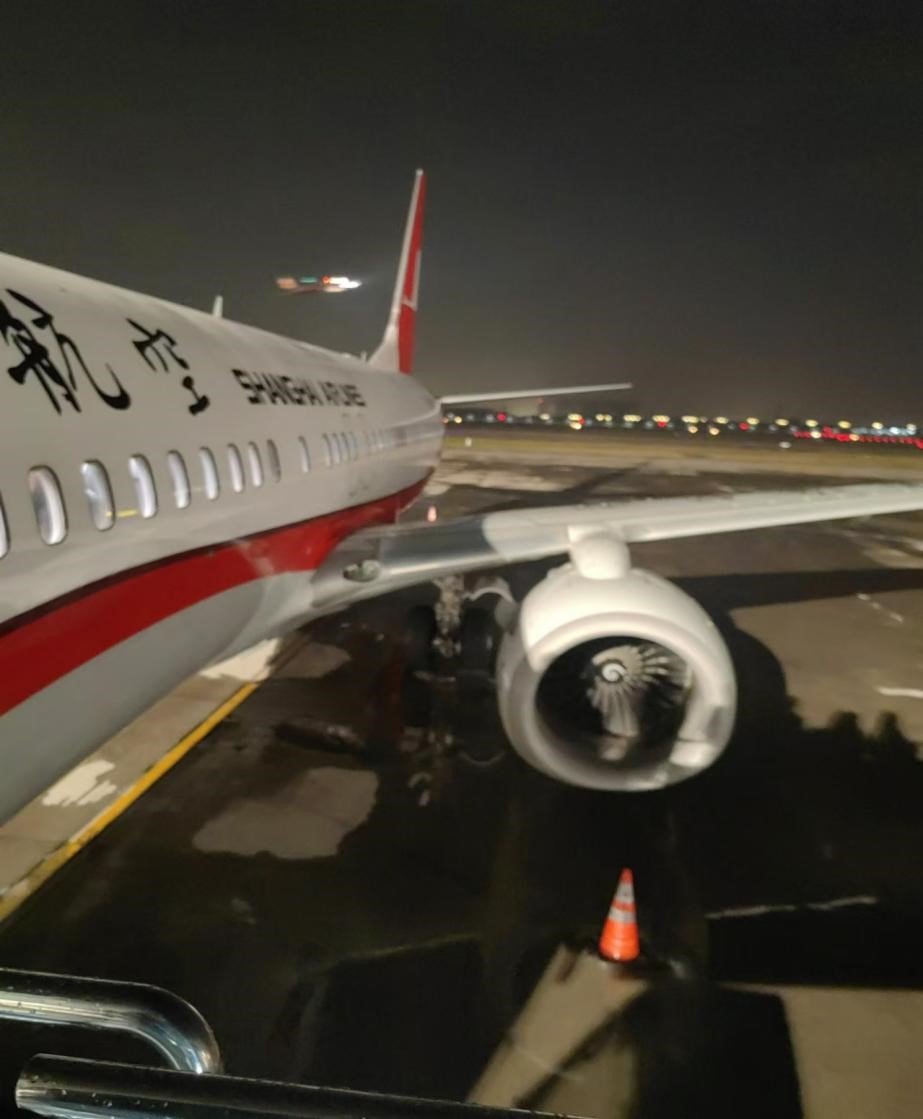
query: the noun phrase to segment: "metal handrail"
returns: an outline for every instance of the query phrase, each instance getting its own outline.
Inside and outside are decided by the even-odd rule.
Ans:
[[[196,1077],[187,1073],[56,1056],[40,1055],[29,1060],[16,1084],[16,1106],[53,1119],[181,1119],[520,1119],[552,1119],[544,1114],[343,1089],[296,1085],[207,1074]]]
[[[6,969],[0,969],[0,1019],[57,1026],[75,1026],[98,1030],[110,1030],[138,1037],[153,1046],[173,1069],[198,1074],[221,1071],[222,1065],[218,1044],[207,1022],[188,1002],[161,988],[142,984]]]

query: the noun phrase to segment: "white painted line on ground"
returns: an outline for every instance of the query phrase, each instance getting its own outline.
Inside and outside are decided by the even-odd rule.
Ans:
[[[785,903],[728,908],[707,913],[706,918],[712,920],[757,917],[779,913],[793,913],[805,910],[812,911],[829,911],[847,907],[870,906],[878,904],[879,898],[869,895],[860,895],[799,904]]]
[[[923,689],[915,688],[906,688],[886,686],[880,686],[876,689],[881,695],[892,697],[902,697],[919,699],[923,699]]]

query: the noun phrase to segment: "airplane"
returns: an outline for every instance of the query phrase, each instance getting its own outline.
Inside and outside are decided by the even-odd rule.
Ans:
[[[304,276],[297,278],[292,276],[278,277],[275,282],[278,289],[285,294],[341,293],[349,290],[353,290],[361,286],[361,282],[344,275],[325,275],[320,277],[312,276]]]
[[[590,788],[633,791],[660,788],[699,773],[722,754],[735,723],[736,685],[730,654],[703,608],[668,581],[631,564],[632,542],[923,509],[923,485],[879,484],[495,512],[432,524],[398,523],[399,514],[421,494],[438,462],[443,436],[442,407],[473,395],[434,397],[412,374],[426,179],[416,173],[394,292],[382,342],[366,361],[11,256],[0,256],[0,818],[7,818],[168,691],[200,669],[353,603],[417,583],[546,557],[564,558],[518,602],[497,603],[503,627],[494,667],[499,709],[508,738],[525,761],[559,781]],[[575,392],[574,387],[529,390],[529,396]]]

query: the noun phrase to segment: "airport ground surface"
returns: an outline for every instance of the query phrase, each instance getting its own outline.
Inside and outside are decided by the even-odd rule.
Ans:
[[[597,931],[622,865],[635,870],[643,939],[653,957],[689,959],[712,979],[923,987],[923,534],[923,514],[648,544],[634,549],[635,562],[670,577],[704,604],[725,632],[740,674],[741,714],[733,744],[714,769],[680,787],[641,796],[607,795],[560,787],[531,771],[505,750],[489,687],[483,680],[435,687],[404,675],[401,633],[407,607],[433,599],[432,586],[370,604],[314,625],[303,650],[0,928],[0,960],[4,965],[142,980],[171,988],[197,1005],[214,1026],[231,1073],[463,1098],[556,944],[588,942]],[[814,447],[790,451],[610,435],[462,432],[450,440],[444,464],[413,516],[435,503],[441,516],[528,504],[720,493],[894,475],[923,477],[923,454]],[[4,1067],[36,1049],[37,1038],[18,1036],[5,1051]],[[507,573],[522,591],[545,569],[532,564]]]

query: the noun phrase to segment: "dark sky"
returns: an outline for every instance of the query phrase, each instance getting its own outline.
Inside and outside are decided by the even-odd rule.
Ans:
[[[923,40],[917,4],[770,2],[599,3],[579,0],[412,0],[263,0],[70,2],[16,4],[5,15],[0,87],[0,248],[203,308],[222,290],[230,317],[354,352],[374,345],[383,324],[413,168],[424,165],[430,176],[418,357],[420,376],[438,392],[631,378],[645,410],[843,415],[864,419],[922,417]],[[272,288],[273,275],[302,270],[347,271],[367,286],[343,297],[285,299]]]

